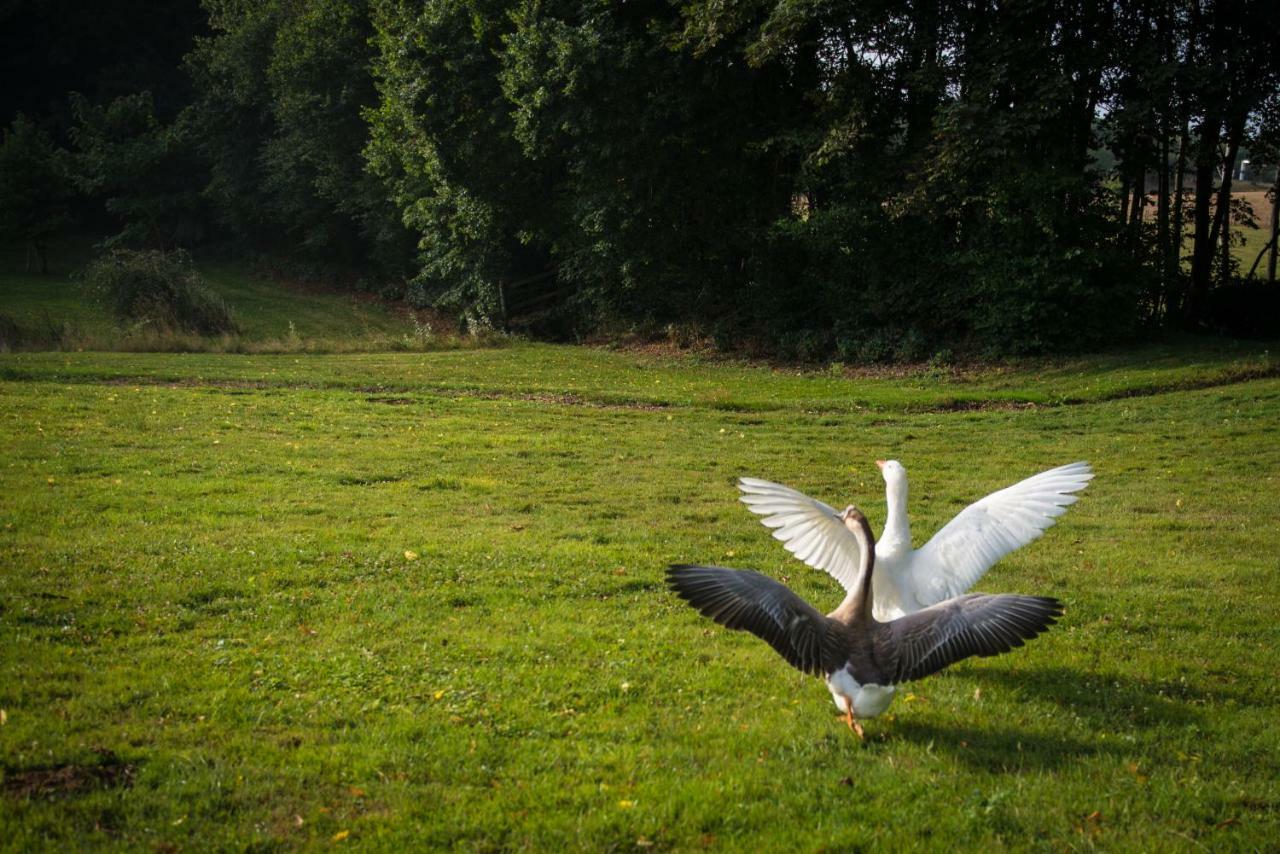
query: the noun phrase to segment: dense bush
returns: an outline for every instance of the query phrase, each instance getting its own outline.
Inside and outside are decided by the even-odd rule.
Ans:
[[[25,332],[17,321],[9,315],[0,313],[0,352],[8,352],[22,346],[27,336]]]
[[[80,274],[89,291],[102,301],[119,320],[206,335],[213,335],[237,332],[237,327],[232,312],[220,296],[207,287],[185,251],[132,250],[116,248],[96,259]]]

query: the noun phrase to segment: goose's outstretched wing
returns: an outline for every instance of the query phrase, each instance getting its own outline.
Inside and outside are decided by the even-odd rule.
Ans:
[[[949,600],[879,626],[876,634],[877,660],[896,663],[891,669],[894,683],[923,678],[969,656],[993,656],[1021,646],[1048,628],[1064,610],[1057,599],[1007,594],[997,595],[972,594]]]
[[[910,583],[917,601],[926,606],[960,595],[969,589],[1001,558],[1038,538],[1079,497],[1073,494],[1083,489],[1094,476],[1088,462],[1077,462],[1046,471],[991,494],[969,506],[955,517],[913,556]]]
[[[780,582],[753,571],[694,565],[673,565],[667,570],[668,583],[677,594],[704,615],[729,628],[748,631],[766,641],[792,665],[803,672],[820,675],[837,669],[847,659],[847,641],[841,626],[819,612]]]
[[[739,499],[754,512],[763,516],[762,523],[773,529],[773,536],[780,541],[789,552],[808,565],[826,572],[836,579],[848,593],[858,585],[861,562],[861,548],[832,507],[785,486],[761,479],[744,477],[739,479],[738,488],[745,494]]]

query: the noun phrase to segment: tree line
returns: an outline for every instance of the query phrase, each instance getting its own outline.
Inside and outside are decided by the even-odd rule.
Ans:
[[[803,0],[578,0],[203,0],[154,6],[135,0],[93,6],[53,0],[12,4],[6,34],[10,69],[34,81],[4,106],[13,119],[0,152],[3,231],[40,248],[71,219],[110,221],[117,242],[167,247],[223,238],[315,273],[353,271],[418,305],[555,336],[634,328],[710,336],[722,345],[803,358],[924,358],[950,348],[1006,354],[1090,346],[1160,326],[1204,328],[1275,302],[1275,216],[1260,224],[1232,190],[1244,151],[1256,168],[1280,162],[1280,19],[1264,0],[854,0],[838,3]],[[1269,286],[1248,288],[1230,249],[1244,228],[1270,229]],[[84,47],[109,23],[119,35],[117,54],[43,74],[67,39]]]

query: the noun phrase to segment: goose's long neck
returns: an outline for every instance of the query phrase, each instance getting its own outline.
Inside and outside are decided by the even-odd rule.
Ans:
[[[844,523],[858,542],[861,557],[857,584],[837,611],[845,621],[849,623],[872,621],[872,578],[875,556],[875,543],[869,523],[864,515],[852,509],[845,514]]]
[[[907,499],[908,491],[905,481],[886,482],[887,516],[881,539],[883,544],[895,548],[911,548],[911,537],[907,512]]]

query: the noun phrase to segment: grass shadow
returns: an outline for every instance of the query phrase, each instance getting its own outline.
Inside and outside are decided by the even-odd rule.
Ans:
[[[1117,674],[1086,673],[1063,667],[1050,667],[1027,671],[1012,671],[993,669],[982,674],[983,679],[1002,684],[1019,695],[1053,703],[1081,718],[1089,725],[1104,728],[1129,726],[1148,727],[1199,722],[1201,715],[1196,707],[1214,699],[1203,690],[1184,682],[1145,680]]]
[[[1016,730],[968,726],[948,726],[921,720],[899,719],[885,735],[889,742],[900,740],[926,745],[932,750],[941,750],[972,767],[995,771],[1050,770],[1116,751],[1114,746],[1082,734],[1080,738],[1066,737]]]

